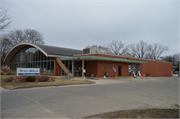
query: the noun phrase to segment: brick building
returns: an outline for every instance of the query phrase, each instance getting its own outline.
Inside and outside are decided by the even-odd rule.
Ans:
[[[172,63],[142,59],[127,57],[112,55],[103,54],[99,54],[95,52],[90,52],[94,50],[92,50],[89,52],[85,52],[82,50],[73,49],[58,47],[43,45],[39,45],[27,43],[21,43],[23,44],[19,44],[13,48],[12,49],[7,55],[4,61],[8,63],[11,69],[12,70],[16,70],[17,67],[22,68],[40,68],[40,71],[41,75],[52,75],[59,76],[66,75],[66,73],[61,67],[56,60],[57,57],[71,73],[75,76],[83,76],[84,74],[88,77],[92,76],[102,77],[105,75],[112,77],[113,76],[130,76],[133,72],[137,73],[139,70],[141,74],[143,74],[153,76],[172,76],[173,67]]]

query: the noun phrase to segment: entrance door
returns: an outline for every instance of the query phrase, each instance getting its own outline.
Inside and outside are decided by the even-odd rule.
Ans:
[[[121,76],[121,66],[118,66],[118,76]]]
[[[132,69],[136,75],[137,75],[139,67],[139,65],[137,64],[132,64]]]

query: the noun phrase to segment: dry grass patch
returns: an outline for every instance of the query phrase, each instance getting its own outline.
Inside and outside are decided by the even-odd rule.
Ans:
[[[179,109],[142,109],[140,110],[130,110],[120,111],[112,112],[101,114],[90,116],[85,118],[179,118]]]
[[[55,81],[53,82],[18,82],[20,83],[12,82],[4,82],[7,78],[14,77],[14,75],[1,75],[1,85],[3,88],[10,89],[20,86],[28,86],[43,85],[50,85],[57,84],[55,85],[60,84],[89,84],[94,83],[94,82],[86,80],[79,80],[67,79],[55,78]]]

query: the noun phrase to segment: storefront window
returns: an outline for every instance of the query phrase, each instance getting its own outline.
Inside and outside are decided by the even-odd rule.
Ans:
[[[71,73],[72,71],[72,61],[62,61],[62,62]],[[66,74],[62,68],[61,69],[61,75],[66,75]]]
[[[50,57],[46,57],[42,52],[35,48],[31,47],[27,48],[25,48],[19,51],[13,58],[10,63],[10,66],[11,70],[16,70],[16,68],[40,68],[40,72],[43,73],[54,74],[54,58]]]

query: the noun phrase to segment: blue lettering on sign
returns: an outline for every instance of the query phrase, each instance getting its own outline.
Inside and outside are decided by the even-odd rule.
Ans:
[[[18,73],[18,75],[39,75],[39,73]]]

